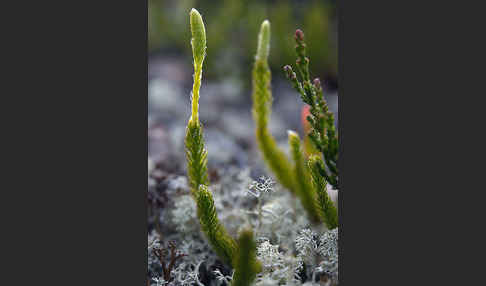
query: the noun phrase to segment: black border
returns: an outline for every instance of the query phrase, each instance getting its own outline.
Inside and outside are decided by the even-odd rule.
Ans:
[[[59,2],[21,3],[21,7],[5,9],[16,19],[8,25],[9,34],[4,34],[2,41],[10,50],[4,54],[8,58],[3,65],[7,72],[2,85],[10,90],[4,92],[3,114],[10,113],[4,121],[10,128],[2,128],[3,150],[7,151],[2,160],[7,171],[2,178],[4,194],[9,197],[2,198],[2,217],[8,221],[2,230],[5,248],[1,255],[9,266],[3,271],[2,280],[11,278],[13,283],[3,282],[2,285],[48,284],[53,285],[146,285],[147,256],[146,252],[147,234],[146,204],[147,176],[147,0],[133,1],[104,2],[88,1],[72,3]]]

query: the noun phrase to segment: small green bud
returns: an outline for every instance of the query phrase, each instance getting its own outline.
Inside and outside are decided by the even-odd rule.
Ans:
[[[258,38],[258,45],[256,57],[256,60],[265,60],[268,58],[270,46],[270,22],[266,19],[261,25],[261,27]]]
[[[299,135],[295,132],[291,130],[289,130],[287,131],[288,135],[289,141],[291,144],[291,145],[300,144],[300,139]]]
[[[288,135],[288,140],[290,147],[291,152],[294,159],[294,160],[298,157],[300,157],[300,151],[301,141],[299,135],[295,132],[291,130],[289,130],[287,131]]]
[[[204,23],[200,14],[197,10],[193,8],[190,12],[190,22],[192,37],[191,42],[194,60],[196,65],[202,65],[206,52],[206,35]]]

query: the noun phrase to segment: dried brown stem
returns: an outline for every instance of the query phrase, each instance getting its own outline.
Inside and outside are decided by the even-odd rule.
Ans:
[[[153,251],[155,255],[159,260],[162,266],[164,280],[168,281],[172,281],[171,280],[170,274],[174,267],[176,262],[181,258],[188,255],[180,253],[176,249],[176,245],[174,241],[171,241],[170,243],[169,241],[170,257],[168,268],[165,259],[168,253],[167,249],[154,249]]]

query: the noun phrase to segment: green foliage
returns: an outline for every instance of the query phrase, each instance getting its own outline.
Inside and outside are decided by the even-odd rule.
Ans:
[[[195,9],[191,9],[190,16],[191,32],[193,36],[191,40],[194,56],[194,70],[195,68],[192,102],[192,114],[187,126],[185,139],[188,176],[192,194],[196,201],[197,205],[197,213],[202,229],[216,253],[227,263],[231,264],[236,248],[236,243],[232,237],[228,235],[222,224],[218,220],[213,198],[207,187],[209,183],[207,172],[207,152],[204,145],[203,133],[203,129],[198,117],[198,109],[199,91],[201,83],[202,67],[205,56],[206,44],[205,30],[201,15]]]
[[[213,249],[224,262],[231,264],[237,250],[237,245],[233,238],[229,235],[223,226],[218,220],[213,198],[211,193],[205,185],[200,185],[196,196],[197,208],[197,212],[202,230],[206,235],[210,244]]]
[[[308,164],[311,174],[313,184],[317,193],[317,198],[316,203],[317,209],[322,220],[330,230],[338,227],[338,215],[337,210],[329,196],[327,192],[327,183],[325,179],[322,175],[322,171],[324,168],[324,164],[321,158],[316,155],[312,155],[309,159]]]
[[[199,124],[198,115],[199,94],[200,86],[201,86],[202,70],[203,61],[204,61],[206,53],[206,36],[204,24],[201,15],[193,8],[190,13],[190,22],[192,38],[191,39],[191,44],[193,52],[194,64],[194,81],[192,95],[192,114],[191,119]]]
[[[297,30],[295,34],[296,48],[295,48],[297,55],[296,66],[299,73],[300,81],[290,65],[283,67],[287,77],[290,81],[292,85],[299,93],[303,102],[310,106],[310,114],[307,119],[312,129],[308,135],[316,148],[323,156],[327,168],[322,169],[322,174],[326,179],[334,188],[339,189],[339,179],[337,165],[339,148],[338,137],[334,123],[334,114],[330,112],[327,104],[323,97],[323,92],[320,81],[317,77],[311,84],[309,69],[309,59],[306,55],[306,45],[304,41],[304,34],[301,30]]]
[[[194,120],[190,120],[187,126],[186,131],[185,143],[186,149],[187,168],[189,185],[190,185],[193,195],[196,193],[200,185],[208,185],[209,183],[207,172],[207,151],[204,146],[203,129],[202,124]]]
[[[266,62],[268,58],[270,46],[270,24],[268,20],[266,20],[262,23],[259,35],[257,50],[256,57],[256,61],[259,62]]]
[[[233,264],[235,268],[235,272],[233,278],[232,286],[249,286],[253,281],[258,273],[262,271],[262,267],[261,263],[257,260],[256,255],[256,244],[253,238],[253,233],[250,229],[241,231],[238,241],[238,250],[234,260]]]
[[[268,59],[270,44],[270,23],[266,20],[262,23],[258,39],[258,45],[253,72],[253,116],[256,123],[256,138],[265,161],[283,186],[294,192],[295,188],[292,176],[292,168],[290,163],[286,157],[285,153],[278,148],[276,141],[270,132],[267,125],[271,114],[272,96],[270,88],[271,74],[268,64]]]
[[[205,57],[206,51],[206,33],[204,24],[201,16],[197,10],[193,8],[190,13],[190,20],[191,32],[192,36],[191,43],[194,60],[194,66],[201,67]]]
[[[337,227],[337,211],[327,193],[327,181],[337,186],[337,171],[336,167],[338,148],[332,113],[329,112],[327,105],[323,98],[322,90],[319,80],[315,80],[313,84],[310,83],[309,60],[306,56],[306,48],[303,39],[303,34],[299,29],[296,33],[297,44],[296,49],[298,57],[297,65],[302,81],[301,83],[289,65],[284,67],[294,87],[301,95],[304,102],[310,105],[310,116],[306,119],[310,122],[311,130],[309,136],[319,152],[329,155],[326,164],[329,160],[328,172],[323,161],[319,157],[315,157],[307,164],[299,136],[293,131],[288,131],[288,137],[293,165],[289,162],[283,151],[279,149],[267,126],[271,111],[272,97],[270,87],[271,74],[267,62],[269,53],[270,25],[268,21],[263,21],[261,28],[253,72],[253,114],[256,125],[256,136],[258,144],[267,165],[273,172],[282,185],[287,188],[301,200],[303,206],[307,212],[311,221],[316,222],[322,221],[331,229]]]
[[[199,92],[201,84],[202,72],[202,67],[205,56],[206,44],[205,27],[201,15],[193,8],[190,13],[190,20],[191,32],[193,36],[191,40],[191,44],[193,48],[194,68],[194,81],[192,93],[192,113],[186,129],[186,136],[185,140],[186,150],[186,156],[188,164],[188,177],[192,193],[195,194],[198,190],[200,185],[205,185],[209,184],[207,173],[207,152],[204,147],[203,128],[198,118]]]
[[[193,8],[190,13],[190,22],[192,37],[191,42],[193,53],[195,74],[192,95],[192,108],[191,115],[186,130],[186,136],[185,140],[188,176],[192,194],[196,201],[197,209],[197,214],[201,227],[213,249],[224,262],[230,264],[236,268],[237,283],[234,285],[249,285],[255,277],[257,272],[261,271],[260,263],[256,259],[256,246],[253,240],[253,234],[247,231],[243,232],[238,243],[230,236],[218,218],[212,195],[208,188],[209,181],[207,171],[207,154],[203,137],[203,128],[198,116],[199,100],[199,91],[201,84],[203,62],[206,54],[206,34],[203,20],[200,14]]]
[[[298,192],[297,194],[301,201],[303,206],[306,210],[312,222],[318,222],[320,219],[318,211],[315,204],[316,198],[316,191],[310,180],[310,176],[301,147],[301,142],[299,137],[296,133],[292,131],[288,131],[288,139],[290,147],[291,155],[294,162],[294,170],[295,181],[297,188]]]

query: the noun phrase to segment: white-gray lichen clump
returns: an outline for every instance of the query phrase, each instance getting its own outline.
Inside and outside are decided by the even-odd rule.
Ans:
[[[306,217],[306,212],[298,201],[294,209],[295,198],[269,177],[254,179],[250,176],[249,170],[232,167],[220,173],[221,179],[213,185],[213,195],[218,198],[215,202],[219,217],[231,235],[236,236],[244,224],[249,225],[255,230],[257,258],[262,262],[262,271],[257,276],[254,282],[254,286],[273,285],[303,285],[324,277],[333,285],[337,285],[338,273],[338,228],[329,231],[324,228],[315,228]],[[195,209],[195,204],[192,200],[189,189],[185,187],[169,201],[177,207],[160,219],[175,229],[162,239],[177,241],[180,252],[187,254],[175,268],[173,281],[167,282],[163,285],[173,286],[190,285],[189,282],[201,285],[200,277],[196,275],[195,269],[211,274],[214,279],[209,286],[221,286],[232,280],[233,270],[221,264],[220,260],[205,240],[203,232],[199,229],[197,216],[191,214]],[[157,234],[153,233],[149,237],[149,267],[153,276],[161,283],[162,277],[154,275],[158,262],[151,252],[155,245],[160,245]],[[261,227],[258,227],[258,200],[260,200],[262,210]],[[259,198],[247,193],[250,189],[261,191]],[[154,279],[150,286],[158,285]]]

